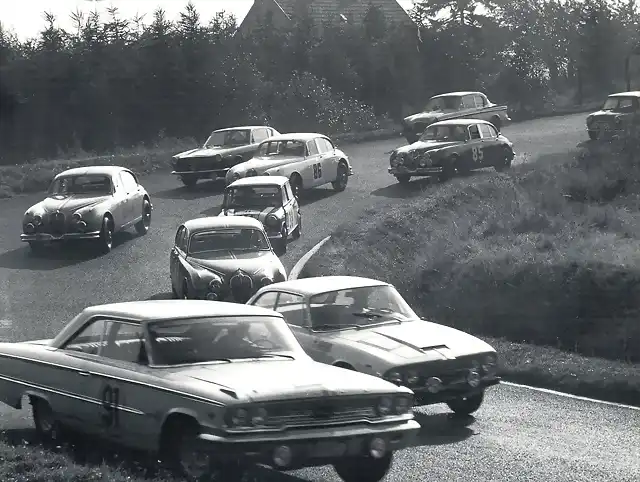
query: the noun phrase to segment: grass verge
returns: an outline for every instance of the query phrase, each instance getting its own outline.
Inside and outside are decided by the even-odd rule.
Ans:
[[[432,188],[426,196],[419,183],[397,188],[405,202],[391,206],[385,213],[365,212],[358,220],[338,229],[305,268],[303,276],[346,274],[368,276],[392,282],[420,314],[434,320],[490,339],[504,358],[503,374],[510,380],[622,403],[640,405],[640,258],[640,167],[637,161],[614,146],[595,143],[572,155],[551,155],[503,174],[481,173]]]

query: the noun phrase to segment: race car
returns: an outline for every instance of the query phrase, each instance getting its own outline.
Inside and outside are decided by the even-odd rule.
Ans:
[[[380,377],[399,385],[411,388],[415,395],[416,405],[426,405],[445,402],[456,414],[468,415],[478,410],[483,402],[485,389],[499,383],[496,351],[489,344],[467,333],[422,319],[416,314],[393,286],[382,281],[352,276],[324,276],[299,279],[273,284],[260,290],[249,300],[248,304],[270,309],[282,314],[306,352],[316,361]]]
[[[88,307],[72,320],[52,339],[0,344],[0,401],[18,410],[27,396],[31,404],[36,431],[42,439],[56,440],[70,430],[114,442],[133,449],[159,454],[159,458],[187,480],[241,481],[249,463],[266,464],[283,471],[331,463],[345,482],[379,482],[389,470],[395,451],[410,446],[420,427],[411,412],[413,392],[381,379],[316,363],[302,349],[281,316],[273,311],[245,305],[220,302],[169,300],[127,302]]]
[[[640,91],[635,91],[631,92],[622,92],[609,95],[605,101],[601,109],[588,115],[586,119],[586,124],[588,135],[591,140],[602,139],[610,139],[614,137],[623,137],[633,135],[637,136],[640,132]]]
[[[265,227],[269,239],[277,254],[285,254],[290,235],[294,240],[300,238],[302,227],[302,217],[299,205],[288,179],[283,176],[257,176],[237,180],[226,187],[224,197],[222,209],[219,216],[248,216],[259,220]]]
[[[243,216],[233,216],[223,217],[218,216],[192,219],[179,226],[176,233],[174,245],[170,253],[170,275],[173,298],[246,302],[259,288],[271,283],[286,280],[287,276],[285,269],[272,247],[261,222],[251,217]]]
[[[299,198],[303,189],[308,189],[330,183],[337,192],[345,191],[349,176],[353,175],[353,170],[346,154],[335,146],[329,137],[315,133],[289,133],[272,137],[261,143],[253,159],[235,166],[228,171],[226,177],[227,185],[241,178],[262,175],[276,175],[288,177],[292,187],[294,195]]]
[[[391,152],[389,172],[402,184],[408,183],[412,177],[437,175],[442,182],[448,180],[457,173],[462,174],[485,167],[494,167],[498,172],[509,168],[515,156],[513,145],[493,124],[479,119],[454,119],[435,123],[426,128],[419,140],[412,144],[400,147]]]
[[[113,248],[113,233],[134,227],[138,234],[143,235],[147,233],[150,227],[153,206],[149,194],[131,170],[116,166],[94,166],[69,169],[55,176],[50,185],[45,199],[30,207],[23,215],[21,241],[28,242],[32,250],[40,253],[46,245],[77,240],[93,240],[103,252],[107,253]]]

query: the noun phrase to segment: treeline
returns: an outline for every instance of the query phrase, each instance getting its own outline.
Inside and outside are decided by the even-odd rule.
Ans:
[[[19,42],[10,32],[0,29],[0,162],[13,163],[62,155],[71,151],[106,152],[117,147],[156,142],[160,137],[204,137],[214,128],[247,123],[269,123],[281,131],[310,130],[329,133],[376,128],[384,117],[397,119],[420,108],[429,96],[446,91],[479,89],[487,93],[494,102],[508,102],[512,114],[539,110],[559,99],[573,103],[598,98],[615,89],[624,89],[633,76],[634,52],[638,52],[639,22],[635,1],[516,0],[492,1],[430,0],[417,5],[411,14],[420,28],[400,27],[390,22],[373,6],[362,25],[326,25],[321,38],[306,14],[298,14],[286,30],[277,30],[265,23],[248,38],[236,34],[236,19],[222,13],[205,25],[192,4],[187,4],[178,21],[170,23],[161,9],[154,12],[151,23],[122,18],[114,8],[105,15],[72,15],[76,26],[71,32],[59,28],[54,17],[45,13],[48,25],[37,38]],[[444,10],[452,12],[447,20],[433,20]],[[485,7],[483,16],[475,13],[477,6]]]

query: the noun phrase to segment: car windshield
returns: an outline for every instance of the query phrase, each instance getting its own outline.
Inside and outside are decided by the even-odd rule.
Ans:
[[[627,111],[634,110],[636,103],[636,99],[633,97],[608,97],[603,106],[602,110],[617,111]]]
[[[212,231],[194,233],[190,238],[188,250],[188,254],[193,256],[202,257],[208,254],[215,258],[220,251],[241,251],[245,252],[262,251],[267,251],[270,249],[267,239],[262,231],[254,228],[239,228],[235,229],[223,229]]]
[[[386,322],[407,321],[418,317],[394,287],[387,285],[374,286],[339,290],[310,297],[309,301],[311,324],[313,329],[322,330],[327,330],[359,327]]]
[[[300,356],[304,353],[292,332],[282,318],[274,316],[246,316],[222,317],[168,320],[149,322],[147,328],[150,347],[150,356],[154,365],[177,365],[231,361],[261,358],[271,358],[276,359]]]
[[[439,111],[444,110],[455,110],[460,108],[462,101],[462,96],[444,96],[430,99],[427,104],[425,108],[425,112]]]
[[[96,195],[107,195],[111,194],[111,181],[109,176],[96,174],[94,175],[81,175],[59,176],[53,180],[49,188],[49,194],[54,195],[89,194]]]
[[[462,142],[468,139],[468,131],[466,126],[462,125],[431,125],[426,128],[420,138],[421,141],[455,141]]]
[[[224,147],[231,147],[247,145],[250,143],[250,129],[235,129],[237,130],[214,131],[207,140],[204,145],[203,148]]]
[[[279,186],[239,186],[237,187],[230,187],[226,189],[223,205],[225,209],[251,208],[274,207],[278,207],[282,205],[282,194]]]
[[[265,157],[286,156],[291,157],[304,157],[306,152],[305,147],[305,142],[298,140],[283,140],[281,141],[273,141],[263,142],[259,147],[257,156]]]

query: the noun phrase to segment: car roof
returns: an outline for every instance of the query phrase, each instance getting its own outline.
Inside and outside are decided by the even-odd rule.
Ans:
[[[123,171],[132,172],[128,169],[120,166],[113,166],[107,165],[105,166],[89,166],[73,168],[64,171],[56,175],[56,178],[61,176],[76,175],[100,175],[113,176]]]
[[[262,230],[264,229],[263,224],[257,219],[247,216],[208,216],[189,220],[183,223],[186,228],[191,232],[195,232],[205,230],[231,228],[254,228]]]
[[[265,143],[270,141],[293,140],[299,140],[306,141],[320,137],[329,139],[327,135],[316,133],[288,133],[286,134],[282,134],[276,135],[267,139],[261,142]]]
[[[449,96],[454,96],[475,95],[484,95],[480,92],[476,91],[457,91],[459,92],[455,92],[445,93],[433,96],[431,99]]]
[[[85,308],[83,313],[91,316],[102,315],[142,322],[142,321],[197,318],[201,317],[244,316],[279,316],[278,314],[268,309],[245,304],[202,300],[147,300],[145,301],[135,301],[98,305]]]
[[[282,186],[288,181],[288,178],[284,176],[253,176],[239,179],[231,183],[227,188],[233,187],[244,186],[269,185],[273,185]]]
[[[317,277],[304,278],[275,283],[268,286],[265,290],[269,288],[285,291],[290,291],[306,296],[340,290],[355,288],[374,286],[384,286],[390,284],[383,281],[361,277],[353,276],[323,276]]]
[[[626,97],[631,96],[636,97],[640,97],[640,91],[629,91],[627,92],[622,92],[611,94],[607,97]]]
[[[464,125],[466,126],[474,124],[484,124],[493,125],[489,122],[484,120],[478,119],[450,119],[433,123],[428,127],[443,125]]]
[[[220,132],[236,130],[252,129],[263,128],[271,128],[270,126],[258,125],[249,125],[245,126],[241,126],[222,128],[214,130],[213,132]]]

